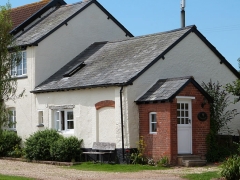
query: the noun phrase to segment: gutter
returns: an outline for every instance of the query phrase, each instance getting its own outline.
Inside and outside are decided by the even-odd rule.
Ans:
[[[125,159],[124,154],[124,137],[123,122],[123,113],[122,98],[123,86],[121,86],[120,93],[120,101],[121,115],[121,126],[122,140],[122,161],[123,163]]]

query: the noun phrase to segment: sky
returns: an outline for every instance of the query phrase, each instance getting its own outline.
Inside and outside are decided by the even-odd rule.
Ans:
[[[186,5],[185,9],[186,15],[186,26],[191,25],[196,25],[198,29],[216,48],[237,70],[239,69],[237,59],[240,58],[240,0],[186,0]],[[104,6],[109,12],[135,36],[143,35],[161,32],[177,29],[181,27],[180,14],[180,0],[98,0],[98,2]],[[41,0],[9,0],[9,1],[12,6],[12,8],[35,2],[39,1]],[[79,2],[82,0],[65,0],[66,3],[70,4]],[[8,0],[0,0],[0,5],[5,5],[8,1]]]

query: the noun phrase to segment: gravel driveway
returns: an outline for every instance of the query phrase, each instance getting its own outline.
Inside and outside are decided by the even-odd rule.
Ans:
[[[217,171],[217,167],[200,167],[196,168],[176,167],[172,168],[168,170],[161,170],[147,171],[128,173],[117,173],[101,172],[97,172],[83,171],[65,168],[53,165],[30,163],[18,161],[4,160],[0,159],[0,174],[21,176],[30,177],[38,179],[57,180],[102,180],[112,180],[116,179],[121,180],[137,179],[148,180],[153,180],[157,179],[162,180],[181,180],[180,176],[184,174],[191,173],[198,173],[210,171]]]

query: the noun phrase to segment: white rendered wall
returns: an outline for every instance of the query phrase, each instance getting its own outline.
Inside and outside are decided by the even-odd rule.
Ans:
[[[73,135],[79,138],[83,139],[83,147],[87,148],[91,148],[93,142],[101,141],[114,142],[117,144],[117,148],[121,148],[121,133],[121,128],[120,109],[119,92],[120,88],[116,87],[110,87],[108,88],[98,88],[78,90],[75,91],[57,92],[36,94],[36,110],[43,110],[44,122],[44,128],[54,128],[53,123],[54,117],[53,110],[50,109],[51,106],[68,105],[74,105],[73,111],[74,115],[74,133],[70,134],[62,134],[68,136]],[[110,100],[115,101],[115,108],[109,107],[105,107],[96,111],[95,104],[101,101],[105,101],[106,100]]]
[[[95,42],[104,41],[114,40],[127,38],[126,33],[115,24],[111,19],[107,19],[107,15],[104,13],[93,3],[91,5],[76,16],[65,25],[61,27],[41,42],[38,45],[36,53],[36,67],[35,85],[38,85],[54,73],[84,50],[90,45]]]
[[[36,47],[28,47],[26,51],[27,67],[27,74],[26,76],[22,78],[17,80],[18,84],[16,95],[18,95],[25,90],[23,97],[15,99],[13,102],[13,100],[9,100],[6,104],[7,107],[14,107],[16,110],[16,122],[17,120],[16,128],[18,135],[19,135],[24,139],[34,132],[36,129],[36,123],[32,121],[33,117],[34,117],[35,107],[35,95],[29,92],[34,88],[33,84],[34,78],[34,67],[35,53]]]
[[[224,64],[220,64],[220,61],[216,55],[194,34],[196,33],[191,33],[177,45],[169,52],[165,56],[164,60],[161,59],[150,68],[144,73],[136,80],[134,81],[132,86],[127,86],[127,108],[128,112],[126,112],[127,117],[129,126],[130,147],[136,147],[136,143],[138,140],[138,127],[139,129],[138,107],[134,101],[140,97],[159,79],[188,76],[194,76],[195,79],[201,86],[202,82],[208,83],[211,78],[213,82],[219,81],[223,85],[230,82],[234,81],[236,77]],[[236,116],[232,123],[228,125],[233,129],[235,135],[238,135],[237,129],[240,129],[240,116]],[[235,106],[231,106],[228,108],[235,109],[240,109],[240,103]]]

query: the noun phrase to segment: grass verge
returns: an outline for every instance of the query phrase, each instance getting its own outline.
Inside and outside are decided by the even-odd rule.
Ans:
[[[75,165],[68,168],[79,170],[90,171],[96,171],[113,172],[137,172],[145,170],[160,170],[169,169],[169,168],[144,165],[121,164],[103,164],[97,163],[95,164],[91,162],[85,162],[79,165]]]
[[[0,180],[34,180],[31,178],[22,177],[18,176],[14,176],[4,175],[0,174]]]
[[[219,178],[221,177],[219,173],[216,171],[212,171],[214,172],[206,172],[202,173],[188,174],[183,176],[183,178],[191,180],[211,180],[213,178]]]

